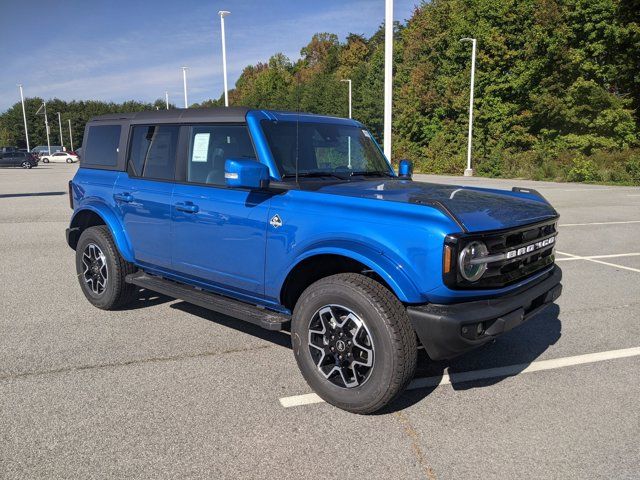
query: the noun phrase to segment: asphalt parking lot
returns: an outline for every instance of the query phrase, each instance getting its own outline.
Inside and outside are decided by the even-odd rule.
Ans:
[[[296,368],[287,334],[270,332],[163,296],[145,295],[127,311],[105,312],[95,309],[84,298],[75,278],[74,255],[63,238],[70,214],[66,189],[77,165],[50,164],[30,170],[2,169],[0,178],[0,478],[406,478],[450,479],[471,478],[640,478],[640,327],[640,188],[521,181],[417,176],[417,179],[509,188],[514,185],[536,188],[550,200],[561,214],[557,256],[564,273],[564,295],[547,313],[498,339],[495,343],[450,362],[432,363],[422,360],[413,387],[386,411],[370,416],[355,416],[317,401]]]

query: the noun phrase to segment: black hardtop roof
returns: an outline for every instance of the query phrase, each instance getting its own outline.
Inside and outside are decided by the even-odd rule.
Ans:
[[[211,108],[195,108],[145,111],[129,113],[115,113],[102,115],[94,117],[89,121],[93,122],[114,121],[131,121],[135,123],[142,122],[166,122],[170,121],[179,123],[193,121],[214,121],[237,122],[244,122],[247,113],[250,109],[246,107],[213,107]]]

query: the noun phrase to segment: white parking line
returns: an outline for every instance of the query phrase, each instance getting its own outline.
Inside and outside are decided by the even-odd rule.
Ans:
[[[569,227],[580,226],[603,225],[626,224],[631,224],[640,223],[640,220],[633,220],[629,221],[620,221],[602,222],[582,223],[564,224],[560,224],[559,227]]]
[[[640,256],[640,253],[624,253],[622,254],[598,255],[581,257],[577,256],[573,256],[568,258],[558,258],[555,260],[556,262],[563,261],[569,261],[588,260],[593,259],[612,258],[625,257]],[[561,252],[555,252],[564,255],[570,255],[565,253]]]
[[[585,257],[557,251],[557,253],[571,257],[576,260],[583,260],[604,265],[635,272],[640,273],[640,269],[625,266],[606,262],[589,257]]]
[[[428,387],[436,387],[444,385],[500,377],[506,377],[539,371],[550,370],[566,367],[623,358],[640,356],[640,347],[621,349],[548,360],[536,361],[526,364],[519,364],[482,370],[470,371],[439,376],[420,378],[416,379],[410,383],[408,390],[418,389]],[[300,395],[280,398],[280,404],[285,408],[324,402],[316,393]]]

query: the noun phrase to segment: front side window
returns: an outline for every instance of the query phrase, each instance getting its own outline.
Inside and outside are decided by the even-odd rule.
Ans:
[[[87,142],[83,163],[91,165],[102,166],[115,166],[117,162],[118,148],[120,140],[121,125],[95,125],[89,127]]]
[[[295,176],[297,163],[298,175],[326,173],[347,174],[391,174],[390,166],[368,131],[357,126],[328,123],[280,121],[263,120],[261,124],[274,159],[283,176]]]
[[[216,185],[225,185],[225,162],[229,159],[257,159],[246,126],[238,125],[202,125],[190,127],[190,135],[186,177],[188,182]]]
[[[132,130],[131,145],[129,152],[129,170],[135,176],[152,179],[167,180],[174,179],[179,131],[180,127],[173,125],[147,125],[143,126],[134,126]]]

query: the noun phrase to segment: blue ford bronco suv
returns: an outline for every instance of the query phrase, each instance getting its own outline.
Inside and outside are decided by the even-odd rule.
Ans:
[[[350,412],[371,413],[390,403],[413,378],[420,343],[432,360],[448,359],[480,346],[529,319],[556,300],[561,292],[561,270],[553,263],[558,214],[537,191],[515,188],[509,191],[413,182],[410,162],[402,161],[397,175],[368,130],[358,121],[316,115],[235,108],[173,110],[99,116],[87,123],[81,165],[68,187],[73,213],[66,235],[69,246],[76,251],[76,272],[84,295],[95,307],[109,310],[125,307],[144,288],[274,330],[290,330],[294,356],[307,383],[326,401]]]

